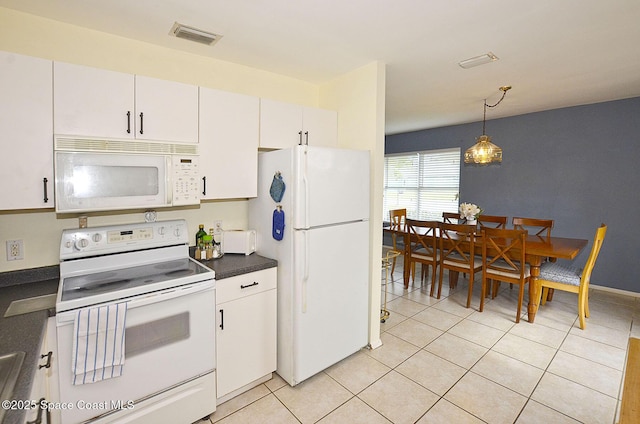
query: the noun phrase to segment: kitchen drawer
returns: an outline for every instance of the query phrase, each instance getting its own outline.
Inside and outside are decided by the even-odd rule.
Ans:
[[[275,289],[277,284],[277,267],[266,269],[220,280],[216,280],[216,303],[219,304],[237,299],[246,296],[263,292],[269,290]]]

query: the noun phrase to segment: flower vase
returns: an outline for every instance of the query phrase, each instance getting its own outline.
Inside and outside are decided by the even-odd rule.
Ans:
[[[466,222],[467,225],[477,225],[477,219],[473,218],[474,219],[467,219]]]

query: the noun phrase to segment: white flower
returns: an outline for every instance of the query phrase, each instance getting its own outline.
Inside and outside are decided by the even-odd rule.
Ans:
[[[477,219],[483,210],[476,205],[471,203],[461,203],[459,208],[460,214],[461,219],[466,219],[468,220],[473,219]]]

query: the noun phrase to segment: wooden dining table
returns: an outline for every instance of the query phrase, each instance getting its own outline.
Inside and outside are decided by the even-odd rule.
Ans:
[[[543,237],[532,235],[527,237],[525,244],[525,259],[530,266],[531,274],[529,292],[528,315],[528,321],[533,324],[538,308],[541,295],[541,284],[537,281],[540,274],[540,267],[544,260],[548,258],[555,259],[566,259],[571,260],[575,258],[588,243],[588,240],[571,238],[557,237]],[[404,245],[404,262],[403,277],[405,290],[409,287],[410,274],[411,244],[410,242],[412,234],[408,231],[401,230],[392,230],[385,226],[384,232],[394,234],[398,237],[402,237]],[[478,234],[475,249],[477,254],[481,254],[482,245],[480,234]]]

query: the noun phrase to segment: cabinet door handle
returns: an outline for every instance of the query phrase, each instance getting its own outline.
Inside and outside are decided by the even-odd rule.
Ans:
[[[203,183],[203,193],[202,191],[203,196],[206,196],[206,176],[204,176],[202,177]]]
[[[39,365],[38,369],[46,368],[50,368],[51,366],[51,361],[53,352],[51,351],[50,351],[46,354],[41,355],[41,359],[47,358],[47,362],[43,365]]]
[[[302,145],[302,131],[299,131],[299,145]]]
[[[222,329],[220,330],[224,330],[224,313],[223,309],[221,309],[219,310],[221,318],[221,322],[219,326]]]
[[[42,424],[42,416],[43,410],[42,405],[45,400],[46,400],[43,396],[38,402],[38,413],[36,419],[33,421],[28,421],[24,424]],[[48,409],[47,410],[47,424],[51,423],[50,413]]]
[[[254,286],[256,286],[260,283],[256,282],[251,283],[253,284],[246,285],[242,285],[240,286],[242,290],[243,289],[248,288]]]
[[[43,178],[44,199],[43,197],[44,203],[48,203],[48,197],[47,186],[48,180],[45,176],[45,178]]]
[[[129,135],[131,131],[131,125],[130,127],[131,121],[131,112],[129,111],[127,111],[127,129],[126,131]]]
[[[308,145],[309,143],[309,133],[307,130],[305,133],[306,141],[306,143],[304,144]]]
[[[141,112],[139,116],[140,116],[140,134],[143,134],[143,113]]]

